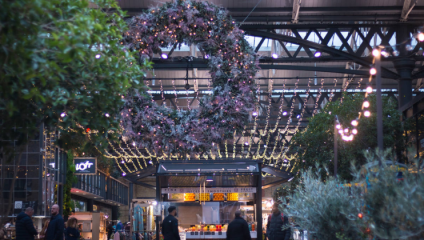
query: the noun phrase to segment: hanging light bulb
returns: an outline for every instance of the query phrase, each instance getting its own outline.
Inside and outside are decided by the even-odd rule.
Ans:
[[[343,134],[343,130],[341,129],[337,132],[339,132],[339,134]]]
[[[341,125],[339,124],[337,124],[336,127],[336,129],[341,129]]]
[[[399,56],[399,51],[398,50],[394,50],[393,53],[394,56]]]
[[[366,110],[365,112],[364,110],[364,116],[366,117],[370,117],[371,114],[370,111]]]
[[[122,173],[122,176],[126,176],[126,173]]]
[[[373,88],[370,86],[369,85],[366,89],[367,94],[368,93],[372,93],[373,92]]]
[[[349,129],[347,128],[343,131],[346,133],[350,132],[349,131]]]
[[[252,116],[257,117],[258,114],[255,110],[252,114]]]
[[[63,112],[59,115],[63,118],[67,115],[65,114],[67,113]]]
[[[368,100],[365,100],[363,104],[364,109],[365,108],[367,108],[371,105],[370,104]]]
[[[316,51],[314,54],[314,57],[318,58],[323,54],[319,51]]]
[[[162,59],[167,59],[168,57],[169,56],[165,53],[162,53],[161,56]]]
[[[102,56],[100,54],[96,54],[95,57],[97,59],[98,59]]]
[[[210,56],[207,54],[205,56],[204,54],[204,59],[209,59]]]
[[[287,115],[287,111],[283,111],[282,115],[285,116]]]
[[[352,132],[352,134],[356,135],[358,133],[357,129],[353,129]]]
[[[105,117],[110,117],[110,114],[109,113],[105,113]]]
[[[250,144],[247,142],[244,143],[246,146]]]
[[[381,50],[380,54],[385,57],[388,57],[389,55],[389,54],[386,50],[382,49],[384,50]]]
[[[370,72],[371,75],[375,75],[377,72],[376,68],[374,67],[372,67],[369,72]]]
[[[352,123],[351,121],[352,126],[357,126],[358,125],[358,121],[356,120],[352,120]]]
[[[376,57],[380,56],[380,50],[376,48],[374,48],[372,52],[372,55]]]
[[[278,57],[279,56],[275,53],[272,53],[272,58],[277,59]]]
[[[424,40],[424,33],[420,33],[417,35],[417,39],[421,42],[423,42]]]

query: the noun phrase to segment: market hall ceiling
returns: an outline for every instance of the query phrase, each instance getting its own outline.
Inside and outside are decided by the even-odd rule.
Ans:
[[[400,28],[405,28],[412,33],[424,24],[424,1],[404,0],[359,0],[351,1],[329,0],[301,0],[288,1],[280,0],[211,0],[210,2],[228,9],[230,15],[239,22],[248,35],[248,41],[261,57],[260,62],[261,69],[257,75],[257,82],[261,90],[259,102],[260,106],[257,132],[253,134],[253,145],[265,144],[260,132],[267,122],[274,125],[279,117],[278,112],[280,104],[287,112],[293,104],[295,108],[292,119],[280,121],[281,127],[287,126],[293,130],[298,126],[300,130],[307,126],[308,118],[321,109],[327,102],[338,100],[344,90],[353,94],[366,88],[372,59],[371,52],[372,48],[381,44],[393,46],[397,44],[396,35]],[[197,99],[210,91],[210,76],[208,72],[207,61],[195,46],[183,46],[171,52],[171,48],[162,50],[171,55],[165,61],[157,55],[153,56],[154,70],[149,73],[146,82],[152,90],[153,97],[160,105],[164,100],[167,106],[176,108],[176,104],[183,109],[190,104],[193,109],[198,105]],[[394,64],[395,56],[382,59],[384,93],[396,100],[399,76]],[[423,64],[423,44],[411,41],[414,64],[412,85],[418,93],[422,89],[424,73]],[[131,16],[137,15],[147,8],[160,5],[162,1],[118,0],[120,7]],[[289,130],[286,136],[276,139],[271,139],[270,144],[278,144],[287,146],[294,132]],[[235,149],[240,149],[245,142],[245,138],[239,138]],[[316,58],[313,54],[318,50],[322,50],[322,57]],[[304,91],[296,95],[292,94],[294,89]],[[278,59],[271,58],[274,52],[278,53]],[[297,118],[304,108],[304,117]],[[269,104],[271,109],[269,116],[266,115]],[[185,88],[187,82],[190,87],[188,92]],[[305,94],[309,88],[311,94]],[[252,154],[257,150],[252,147]],[[232,150],[234,146],[227,146]]]

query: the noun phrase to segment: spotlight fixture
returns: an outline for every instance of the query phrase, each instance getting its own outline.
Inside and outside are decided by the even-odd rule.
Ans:
[[[63,112],[59,115],[63,118],[67,115],[65,114],[67,113]]]
[[[356,120],[352,120],[352,123],[351,121],[352,126],[357,126],[358,125],[358,121]]]
[[[363,104],[364,109],[365,108],[367,108],[371,105],[370,104],[368,100],[365,100]]]
[[[255,110],[252,114],[252,116],[257,117],[258,115],[258,114]]]
[[[376,48],[374,50],[373,48],[372,54],[374,57],[378,57],[380,54],[380,50]]]
[[[366,117],[370,117],[371,114],[370,111],[366,110],[364,113],[365,118]]]
[[[162,53],[161,56],[162,59],[167,59],[168,57],[169,56],[165,53]]]
[[[272,58],[277,59],[278,57],[279,56],[275,53],[272,53]]]
[[[287,115],[287,111],[283,111],[282,115],[285,116]]]
[[[212,182],[213,181],[213,177],[211,176],[207,176],[206,182],[207,181],[208,182]]]
[[[366,89],[367,94],[368,93],[372,93],[373,92],[373,88],[370,86],[369,85]]]
[[[374,67],[372,67],[369,72],[370,72],[371,75],[375,75],[377,72],[376,68]]]
[[[424,33],[420,33],[417,35],[417,39],[421,42],[423,42],[424,40]]]
[[[320,51],[316,51],[314,54],[314,57],[318,58],[321,57],[322,53]]]

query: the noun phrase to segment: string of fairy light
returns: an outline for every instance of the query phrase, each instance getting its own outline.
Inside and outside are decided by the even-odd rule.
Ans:
[[[293,116],[295,100],[290,107],[290,112],[283,111],[283,103],[280,104],[278,114],[284,116],[289,116],[284,128],[281,128],[279,123],[281,118],[278,116],[275,126],[269,130],[270,109],[272,102],[272,88],[273,82],[271,79],[265,125],[262,133],[257,131],[257,123],[258,111],[252,112],[253,120],[253,128],[250,132],[249,140],[242,144],[242,158],[265,159],[270,164],[277,164],[277,161],[283,159],[287,162],[285,170],[293,169],[298,162],[291,163],[296,159],[296,154],[289,157],[286,155],[291,146],[286,147],[287,141],[282,141],[279,154],[275,155],[275,152],[278,148],[279,143],[275,144],[270,155],[267,157],[267,151],[270,139],[272,133],[278,130],[277,139],[289,132],[288,128]],[[154,163],[153,161],[168,160],[184,158],[190,158],[190,156],[184,156],[177,154],[166,154],[163,149],[160,155],[153,149],[139,149],[134,143],[131,148],[128,142],[124,141],[118,144],[113,144],[108,139],[109,150],[103,152],[104,156],[115,160],[116,164],[124,176],[129,173],[132,173],[145,168]],[[373,91],[371,86],[372,78],[377,72],[374,66],[375,59],[374,57],[370,71],[370,75],[361,109],[357,118],[350,120],[351,127],[344,126],[336,119],[336,128],[344,141],[352,141],[357,132],[357,126],[361,117],[370,117],[371,113],[369,109],[370,105],[368,97]],[[372,50],[372,56],[381,56],[386,57],[391,54],[395,56],[399,54],[397,48],[380,46]],[[298,121],[294,130],[290,133],[294,134],[298,132],[300,127],[310,93],[310,80],[308,81],[308,87],[301,112],[298,116]],[[255,133],[266,138],[262,154],[260,150],[262,140],[259,139],[256,153],[251,155],[251,149]],[[319,100],[321,97],[324,84],[324,80],[322,79],[316,100],[314,110],[312,115],[315,115],[318,109]],[[205,158],[217,159],[216,156],[211,149],[208,153],[194,155],[196,159]],[[98,134],[98,131],[76,124],[91,140],[91,134]],[[237,132],[233,132],[233,150],[232,157],[236,158],[236,140]],[[331,102],[335,94],[335,89],[337,85],[337,79],[334,79],[335,86],[331,91],[329,101]],[[159,79],[161,90],[161,96],[164,105],[165,101],[162,81]],[[424,42],[424,33],[419,33],[415,35],[420,42]],[[293,98],[296,98],[299,79],[296,80]],[[228,141],[224,142],[225,155],[228,159]],[[351,81],[347,81],[342,87],[342,91],[345,92]],[[223,158],[218,143],[217,150],[219,158]],[[246,132],[246,126],[241,133],[241,139],[244,139]],[[363,79],[361,78],[358,82],[356,89],[360,89]],[[176,97],[177,98],[175,83],[173,79],[172,83]],[[77,129],[68,128],[67,131],[77,132]],[[245,147],[248,147],[248,152],[244,154]],[[406,45],[407,50],[411,50],[410,45]],[[104,117],[110,117],[109,113],[105,113]],[[65,117],[67,113],[63,113],[59,116]],[[210,92],[210,83],[208,80],[208,89]],[[285,89],[285,81],[284,83],[283,93]],[[181,111],[176,103],[177,109]],[[284,164],[279,167],[282,169]],[[344,100],[342,95],[341,101]],[[63,127],[59,127],[64,131]],[[152,101],[154,101],[152,94]]]

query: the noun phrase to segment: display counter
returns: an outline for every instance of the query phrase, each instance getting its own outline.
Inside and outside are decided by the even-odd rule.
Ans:
[[[223,231],[221,232],[189,232],[181,233],[179,234],[185,236],[185,238],[188,239],[195,239],[193,240],[202,239],[226,239],[227,235],[227,232]],[[257,232],[255,231],[251,231],[250,234],[252,239],[257,239]]]

